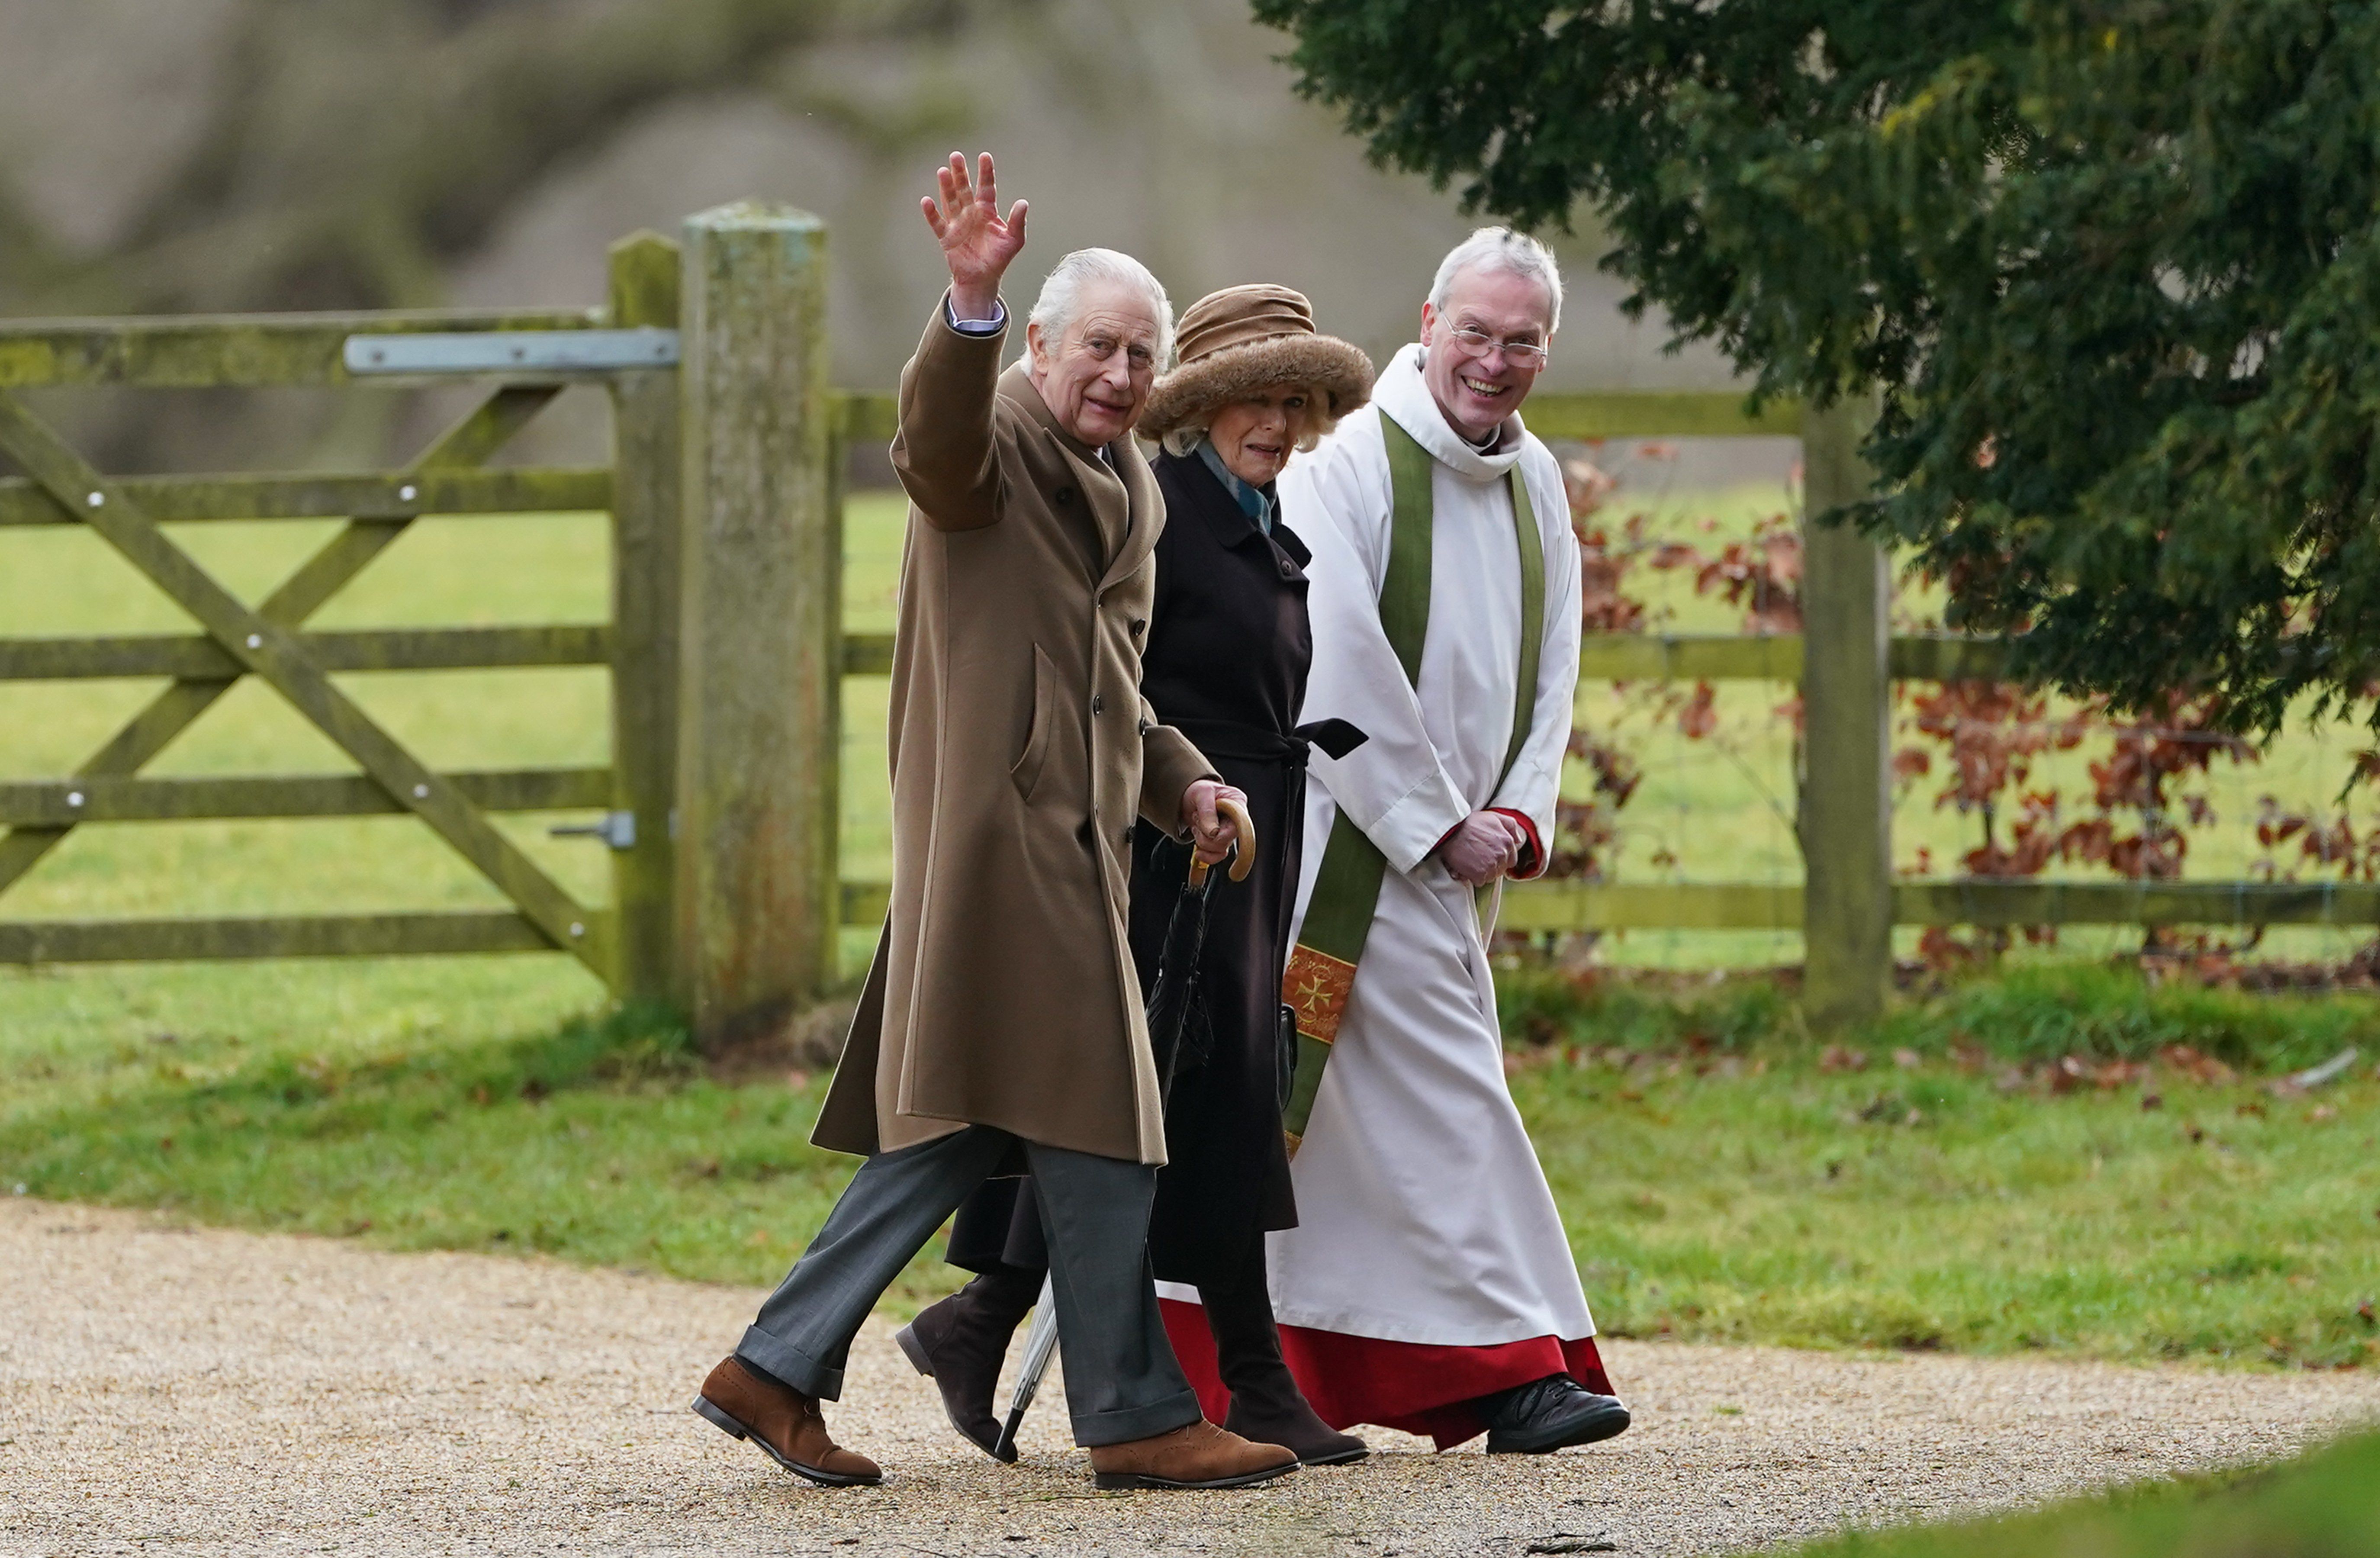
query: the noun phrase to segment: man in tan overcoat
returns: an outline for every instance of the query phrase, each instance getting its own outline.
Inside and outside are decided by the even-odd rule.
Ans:
[[[814,1140],[868,1157],[819,1235],[695,1399],[695,1411],[803,1477],[831,1486],[880,1481],[875,1464],[832,1442],[818,1404],[839,1395],[848,1344],[885,1287],[983,1178],[1030,1169],[1048,1233],[1073,1426],[1103,1487],[1219,1487],[1252,1484],[1296,1468],[1293,1452],[1240,1439],[1205,1421],[1167,1342],[1148,1272],[1145,1234],[1164,1141],[1161,1102],[1125,935],[1135,817],[1184,834],[1212,862],[1230,841],[1215,803],[1232,793],[1186,738],[1157,722],[1137,689],[1163,504],[1130,433],[1171,347],[1172,310],[1157,280],[1129,257],[1098,249],[1067,255],[1050,274],[1029,318],[1026,360],[1000,371],[1007,320],[998,284],[1025,241],[1025,201],[1001,216],[989,154],[974,176],[955,153],[923,206],[953,279],[901,381],[894,468],[911,500],[890,700],[894,869],[889,919]]]

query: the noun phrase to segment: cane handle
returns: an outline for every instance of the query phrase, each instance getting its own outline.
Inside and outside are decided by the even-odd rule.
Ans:
[[[1228,858],[1227,876],[1233,882],[1245,881],[1255,864],[1256,832],[1252,818],[1241,803],[1228,797],[1219,797],[1216,803],[1218,811],[1231,825],[1235,835],[1232,852]],[[1189,870],[1189,884],[1194,887],[1202,885],[1209,869],[1208,863],[1194,857]]]

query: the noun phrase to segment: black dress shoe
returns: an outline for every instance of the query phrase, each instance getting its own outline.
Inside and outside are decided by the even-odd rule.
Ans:
[[[1489,1429],[1487,1448],[1488,1454],[1543,1454],[1612,1438],[1629,1428],[1632,1415],[1617,1398],[1590,1392],[1569,1374],[1556,1374],[1476,1401]]]
[[[1040,1276],[1004,1267],[977,1278],[958,1292],[930,1307],[896,1333],[895,1340],[914,1368],[935,1382],[953,1427],[978,1448],[1005,1463],[1018,1458],[1013,1446],[1003,1455],[999,1449],[1000,1424],[993,1411],[998,1378],[1013,1332],[1039,1294]]]

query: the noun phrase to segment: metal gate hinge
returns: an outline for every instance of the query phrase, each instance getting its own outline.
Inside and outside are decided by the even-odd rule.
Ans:
[[[552,826],[549,831],[552,837],[577,836],[598,838],[615,851],[634,848],[637,841],[636,817],[633,811],[613,810],[605,812],[600,822],[587,824],[567,824]]]

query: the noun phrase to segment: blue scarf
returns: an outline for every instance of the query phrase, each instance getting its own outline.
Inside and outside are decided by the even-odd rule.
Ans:
[[[1202,437],[1196,447],[1197,455],[1263,534],[1269,536],[1272,521],[1273,501],[1262,490],[1241,480],[1228,469],[1209,439]]]

